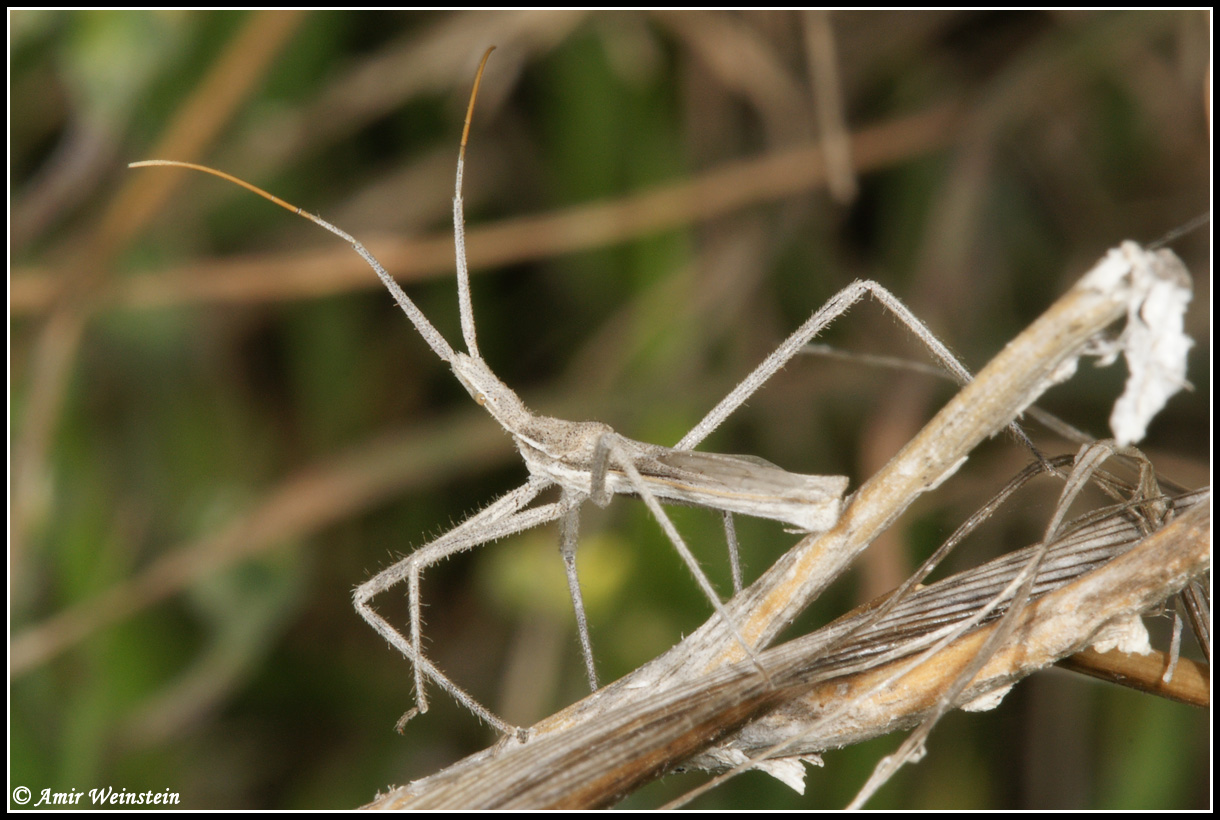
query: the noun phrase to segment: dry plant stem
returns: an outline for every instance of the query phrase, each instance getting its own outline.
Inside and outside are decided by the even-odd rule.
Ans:
[[[1032,602],[1021,614],[1011,639],[995,653],[956,701],[963,704],[1013,682],[1031,672],[1086,647],[1102,627],[1148,610],[1183,587],[1187,581],[1210,567],[1210,505],[1204,500],[1136,547],[1070,584]],[[872,710],[867,703],[860,704],[860,714],[874,713],[873,734],[892,730],[895,716],[903,726],[922,720],[945,687],[975,655],[997,625],[992,624],[967,636],[911,672],[897,686],[884,691],[871,691]],[[855,692],[868,692],[887,671],[879,668],[850,683]],[[820,697],[828,700],[849,699],[851,695],[837,694],[825,686],[805,697],[806,704]],[[841,741],[848,730],[846,720],[835,744]]]
[[[597,712],[568,729],[521,744],[506,742],[428,778],[380,797],[367,808],[585,808],[608,805],[720,737],[785,702],[820,703],[824,709],[859,698],[859,709],[823,740],[824,746],[840,746],[920,722],[953,679],[972,661],[997,625],[993,623],[966,635],[928,661],[907,672],[898,686],[881,691],[878,686],[902,660],[847,676],[820,668],[828,640],[818,633],[761,653],[774,685],[768,688],[749,664],[736,664],[664,689],[639,690],[630,708]],[[1210,566],[1210,511],[1207,497],[1131,550],[1030,604],[1021,613],[1010,640],[997,651],[957,700],[959,704],[986,695],[1084,646],[1104,626],[1154,606]]]
[[[682,797],[680,805],[752,765],[741,760],[790,759],[848,745],[921,722],[925,729],[948,702],[961,705],[971,698],[959,697],[967,682],[977,688],[986,680],[976,675],[990,659],[1006,620],[1021,614],[1028,597],[1039,598],[1079,579],[1129,550],[1148,534],[1143,520],[1166,500],[1157,496],[1150,506],[1128,507],[1122,504],[1082,516],[1057,540],[1020,550],[916,591],[899,601],[879,621],[877,601],[866,605],[793,644],[830,645],[809,670],[829,673],[810,694],[793,700],[753,723],[712,751],[689,762],[696,768],[720,768],[727,762],[735,768]],[[953,643],[944,657],[962,657],[955,648],[963,640],[976,641],[962,629],[977,624],[985,611],[990,610],[987,643],[969,659],[969,665],[955,664],[953,675],[938,679],[939,690],[929,688],[926,695],[936,702],[932,709],[922,707],[918,715],[890,709],[889,693],[902,691],[900,680],[918,668],[933,669],[928,658]],[[1028,596],[1018,595],[1015,600],[1002,600],[1030,565],[1031,559],[1042,562]],[[1172,501],[1177,514],[1184,514],[1210,501],[1210,490],[1185,493]],[[886,760],[902,758],[899,752]]]
[[[723,165],[697,177],[612,200],[593,203],[556,212],[516,218],[471,229],[467,235],[469,264],[472,270],[548,258],[710,220],[747,207],[816,188],[825,182],[823,148],[814,144]],[[276,301],[372,288],[365,265],[351,257],[350,250],[317,248],[306,252],[244,256],[219,262],[191,264],[188,268],[123,278],[106,295],[106,307],[153,308],[191,303]],[[853,136],[851,148],[857,172],[882,169],[941,148],[952,136],[961,119],[957,106],[945,105],[860,130]],[[368,245],[400,282],[415,281],[451,273],[453,261],[452,234],[414,240],[372,239]],[[16,270],[12,278],[12,310],[14,314],[43,312],[64,286],[42,271]]]
[[[838,202],[846,204],[854,200],[858,190],[858,184],[852,164],[850,134],[846,122],[831,13],[825,10],[806,10],[802,15],[806,52],[815,93],[813,98],[821,141],[825,147],[828,190]]]
[[[817,660],[818,669],[832,670],[845,692],[854,675],[869,674],[881,665],[905,673],[902,664],[914,665],[907,659],[968,619],[977,622],[976,614],[989,605],[1043,547],[1038,545],[1001,556],[986,564],[919,589],[882,608],[873,601],[800,641],[831,645]],[[792,702],[750,725],[749,730],[725,743],[753,759],[813,753],[854,743],[893,728],[890,715],[879,711],[869,721],[861,721],[855,696],[839,698],[832,688]],[[1031,590],[1032,597],[1042,596],[1094,570],[1127,551],[1147,534],[1141,521],[1142,514],[1120,505],[1083,516],[1049,548]],[[1183,494],[1172,501],[1178,516],[1210,501],[1210,489]],[[1012,605],[1006,600],[987,617],[994,621]],[[833,703],[852,705],[847,715],[829,711]],[[715,768],[693,759],[696,768]]]
[[[1059,661],[1058,665],[1069,670],[1191,705],[1206,708],[1210,707],[1209,665],[1186,658],[1180,658],[1171,680],[1165,683],[1162,679],[1167,663],[1167,656],[1162,652],[1140,655],[1121,651],[1116,649],[1103,653],[1090,648]]]
[[[1068,475],[1057,506],[1041,542],[1029,551],[1030,557],[1002,591],[989,599],[980,610],[911,662],[912,667],[931,659],[1007,601],[1008,607],[976,654],[941,691],[927,717],[903,742],[895,753],[880,760],[868,780],[849,804],[848,809],[860,808],[904,765],[918,758],[931,731],[940,718],[957,705],[961,694],[996,652],[1012,635],[1022,611],[1031,598],[1037,578],[1054,544],[1061,539],[1063,522],[1069,508],[1097,471],[1102,462],[1117,452],[1113,440],[1083,445]],[[1137,492],[1141,501],[1157,490],[1151,479],[1151,471],[1141,462],[1141,480]],[[907,673],[901,670],[877,686],[878,691],[889,692]],[[816,734],[821,725],[837,716],[833,714],[816,722],[806,734]],[[1162,520],[1163,506],[1157,503],[1152,514],[1158,524]],[[1145,534],[1151,531],[1142,515],[1137,520]],[[855,710],[850,700],[840,707],[844,713]],[[1127,447],[1126,455],[1139,456],[1136,451]]]

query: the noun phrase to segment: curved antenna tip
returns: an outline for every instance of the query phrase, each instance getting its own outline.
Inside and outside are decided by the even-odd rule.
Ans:
[[[492,52],[496,48],[493,44],[485,51],[478,68],[469,101],[462,136],[460,150],[460,159],[464,158],[473,112],[479,88],[486,64]]]

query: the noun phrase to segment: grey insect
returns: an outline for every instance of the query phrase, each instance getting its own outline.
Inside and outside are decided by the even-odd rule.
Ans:
[[[311,221],[347,241],[372,268],[431,349],[447,364],[471,396],[512,436],[530,474],[527,480],[438,538],[418,548],[356,588],[353,595],[355,609],[383,638],[413,663],[416,705],[399,723],[427,710],[426,681],[436,684],[481,719],[505,734],[521,733],[470,696],[428,659],[421,648],[420,576],[425,569],[456,553],[553,521],[560,521],[560,543],[590,687],[597,690],[597,676],[575,564],[579,510],[587,500],[605,506],[614,495],[636,496],[647,505],[706,596],[751,659],[758,660],[753,647],[737,632],[722,602],[661,505],[664,501],[722,511],[733,560],[734,587],[741,588],[732,517],[733,513],[781,521],[797,532],[824,532],[837,522],[848,483],[847,477],[793,474],[758,457],[697,452],[692,450],[828,324],[866,294],[871,294],[912,330],[959,381],[969,381],[969,373],[935,337],[898,299],[874,281],[856,281],[835,295],[762,362],[673,448],[634,441],[595,421],[576,422],[536,415],[489,368],[477,346],[465,250],[462,187],[465,151],[474,104],[488,51],[479,67],[466,116],[455,180],[454,223],[459,311],[466,352],[455,351],[369,251],[353,237],[328,222],[242,180],[204,165],[167,160],[133,162],[130,167],[173,166],[198,170],[232,181]],[[372,607],[372,598],[406,580],[410,613],[409,637],[402,634]],[[559,487],[559,500],[530,506],[549,487]]]

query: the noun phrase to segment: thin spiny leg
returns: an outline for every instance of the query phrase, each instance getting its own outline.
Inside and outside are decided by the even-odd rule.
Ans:
[[[970,381],[971,374],[919,319],[895,296],[878,283],[866,280],[857,280],[834,295],[801,326],[779,345],[769,356],[714,408],[676,445],[675,449],[692,449],[702,441],[834,319],[851,307],[866,294],[872,294],[880,303],[894,314],[928,347],[935,357],[961,384]],[[1029,441],[1015,424],[1010,426],[1025,443]]]
[[[423,654],[419,646],[419,631],[417,626],[410,643],[367,604],[368,594],[361,600],[361,590],[357,590],[357,610],[384,639],[420,667],[424,676],[434,681],[475,715],[503,733],[522,737],[523,730],[504,722],[476,701],[436,668]],[[435,562],[438,555],[442,557],[484,542],[511,535],[554,520],[567,510],[562,504],[554,503],[503,516],[500,520],[491,522],[482,521],[484,528],[477,543],[465,538],[459,545],[433,543],[430,547],[448,547],[447,551],[434,551],[427,555],[428,561],[413,560],[422,550],[389,569],[398,570],[409,578],[418,574],[418,570]],[[421,699],[421,704],[406,714],[398,723],[400,727],[415,714],[426,711],[426,699]],[[418,612],[420,602],[416,591],[416,597],[410,602],[413,612]]]
[[[543,479],[531,479],[448,532],[367,581],[355,590],[353,597],[356,610],[379,634],[414,664],[417,708],[420,713],[428,710],[424,681],[430,679],[478,716],[502,732],[509,733],[517,730],[498,718],[463,691],[426,659],[421,646],[419,575],[422,570],[449,556],[495,539],[526,530],[560,517],[568,508],[557,503],[520,511],[550,482]],[[404,579],[408,581],[408,595],[411,614],[410,640],[406,639],[372,608],[370,601],[375,595],[396,585]]]
[[[484,707],[441,672],[422,655],[417,655],[409,643],[385,620],[363,602],[357,602],[357,608],[363,618],[389,643],[398,650],[422,671],[422,676],[432,680],[477,717],[504,734],[519,734],[519,728],[505,722]],[[426,711],[426,701],[421,705],[417,699],[417,705],[402,716],[396,725],[400,731],[407,721],[415,715]]]
[[[587,619],[575,563],[579,520],[579,507],[584,499],[570,491],[564,491],[560,504],[569,504],[570,508],[561,519],[561,539],[560,550],[564,561],[569,590],[577,623],[579,638],[591,691],[598,690],[598,684]]]
[[[500,530],[502,521],[512,517],[535,498],[541,490],[550,484],[549,480],[532,478],[526,483],[502,496],[446,533],[390,567],[386,568],[357,589],[367,591],[366,599],[397,584],[407,576],[411,561],[418,561],[425,567],[443,558],[500,536],[486,533]]]
[[[608,457],[612,456],[626,475],[634,490],[656,519],[727,627],[764,677],[768,677],[755,652],[741,635],[705,574],[673,524],[643,479],[630,456],[619,443],[622,437],[614,433],[606,433],[599,437],[597,450],[608,450]],[[595,466],[599,461],[599,456],[595,455]]]
[[[420,572],[418,563],[412,563],[408,577],[408,595],[410,615],[410,627],[411,643],[415,659],[424,657],[422,649],[422,621],[420,585]],[[412,663],[416,695],[416,709],[422,712],[426,712],[428,707],[422,664]]]
[[[740,592],[742,588],[742,576],[739,552],[739,545],[736,534],[733,516],[732,512],[724,511],[723,516],[726,539],[728,547],[734,594]]]

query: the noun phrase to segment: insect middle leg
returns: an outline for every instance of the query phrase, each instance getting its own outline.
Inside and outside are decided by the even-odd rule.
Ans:
[[[566,489],[561,498],[561,503],[568,503],[572,507],[562,516],[561,523],[560,553],[563,559],[569,590],[577,625],[582,654],[591,691],[598,691],[598,683],[584,604],[575,562],[576,550],[578,541],[579,509],[585,498],[582,494]]]

